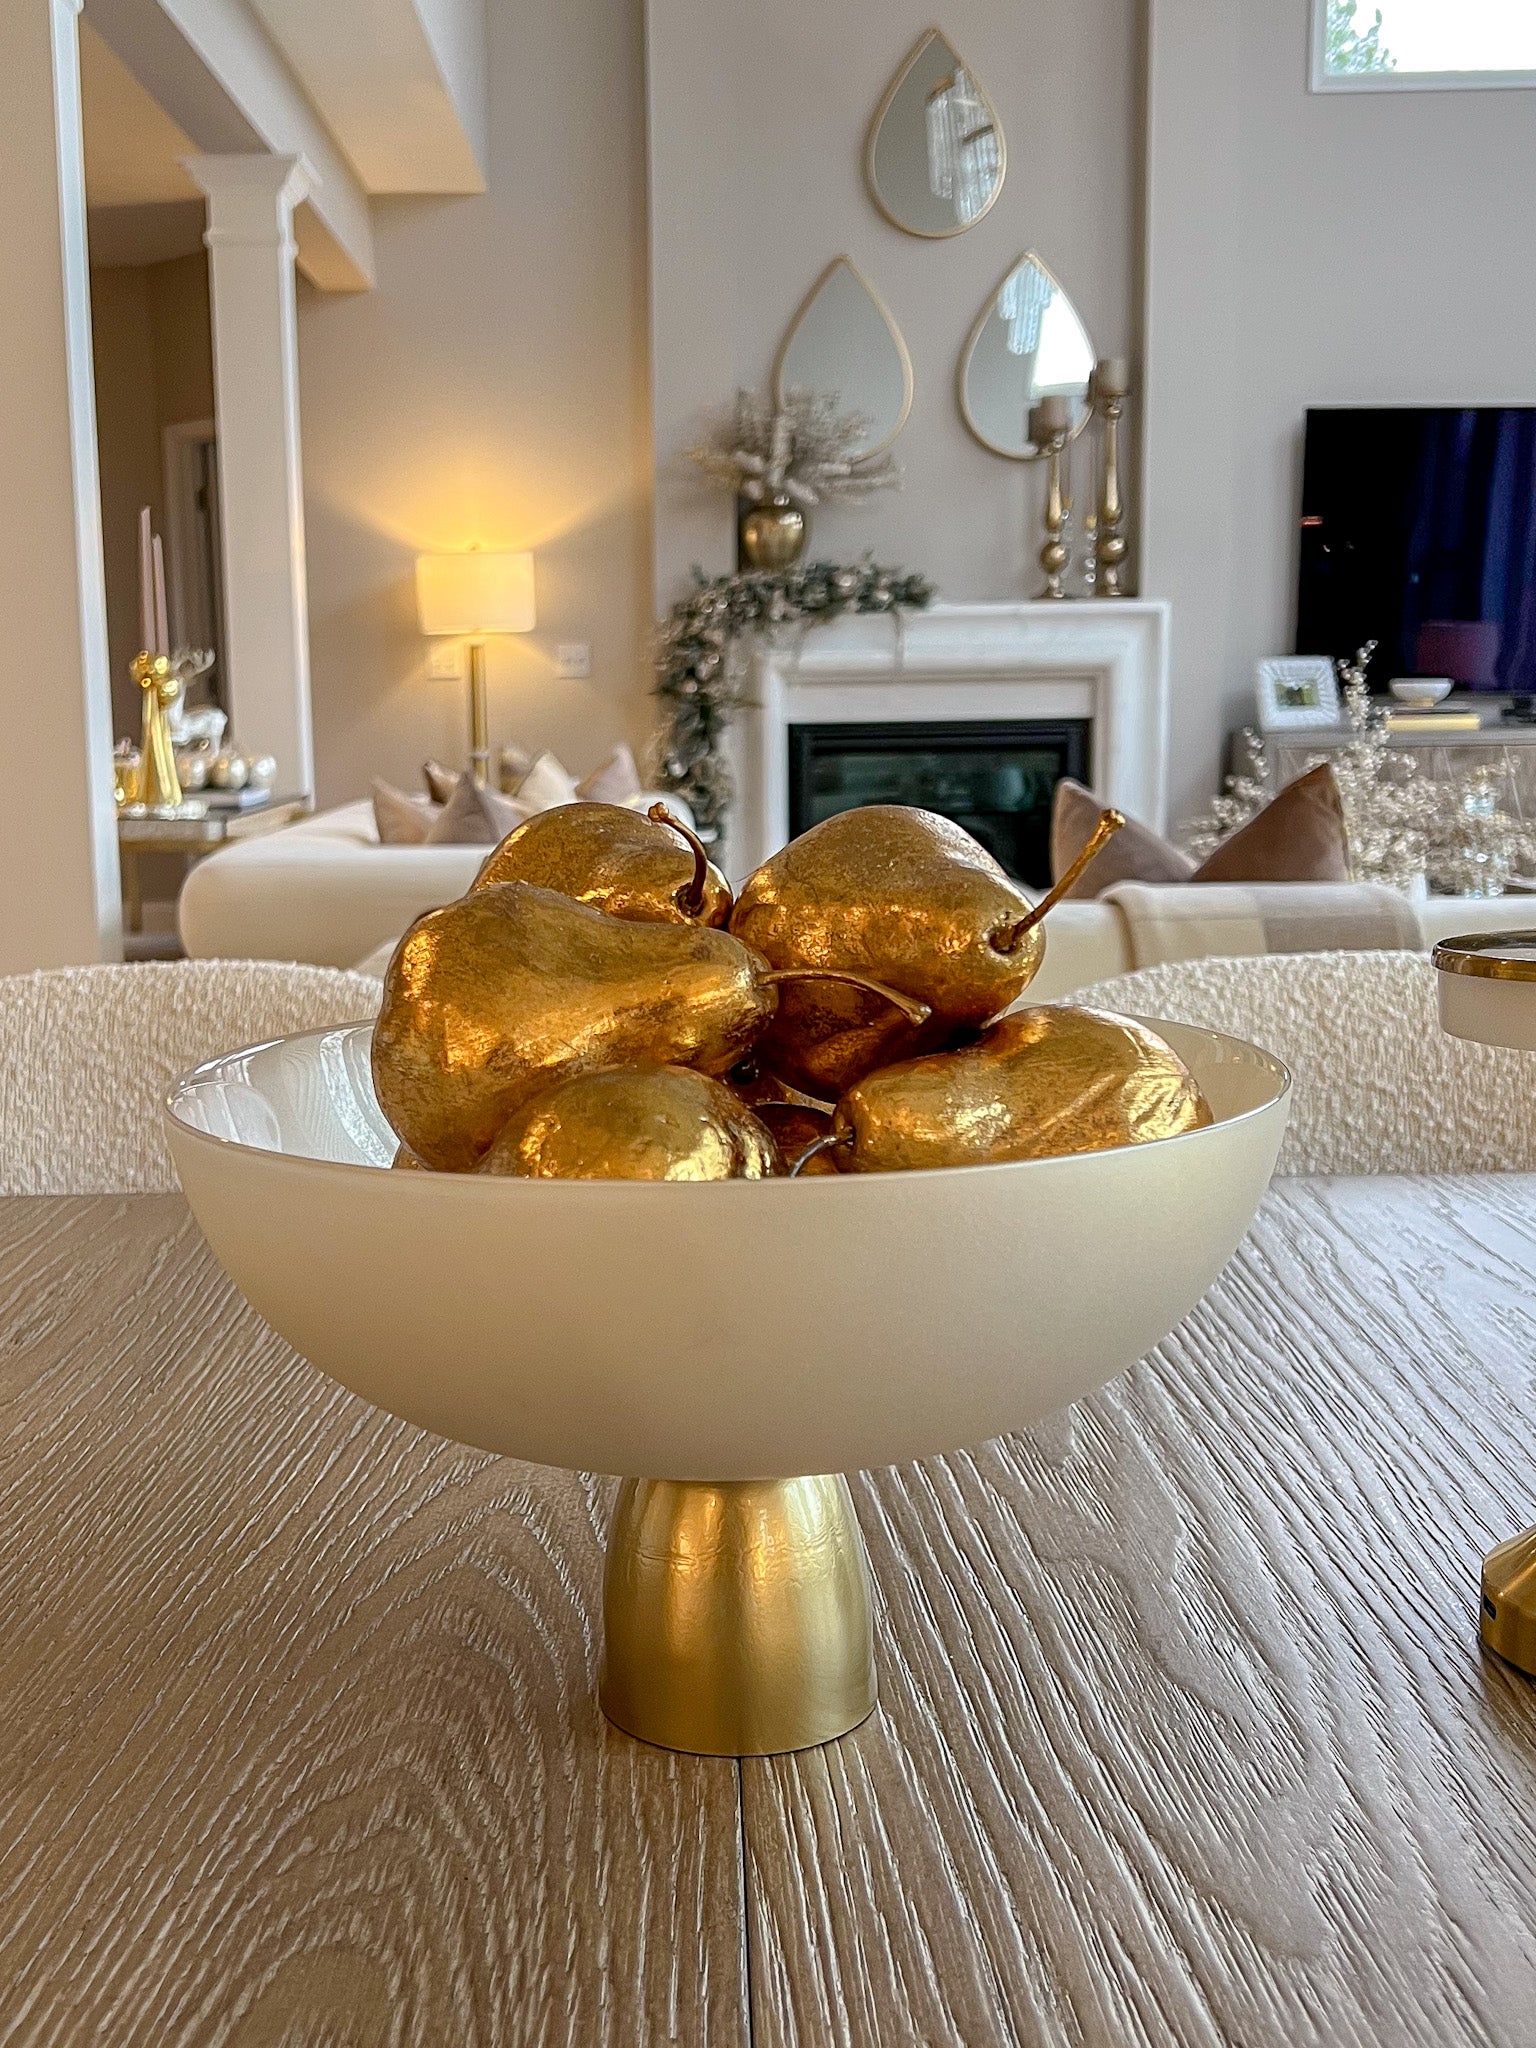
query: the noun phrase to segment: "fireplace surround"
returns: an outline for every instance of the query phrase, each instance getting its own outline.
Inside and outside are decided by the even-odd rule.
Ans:
[[[849,614],[762,649],[755,662],[749,695],[729,738],[737,801],[728,828],[726,862],[739,877],[787,841],[796,812],[792,808],[794,763],[803,778],[817,745],[802,735],[827,728],[879,728],[880,738],[862,751],[914,755],[956,747],[971,753],[988,744],[1001,757],[1025,744],[1029,730],[1076,735],[1064,745],[1060,773],[1077,774],[1067,757],[1082,763],[1079,775],[1106,803],[1113,803],[1158,829],[1166,827],[1170,610],[1165,603],[1145,600],[945,605],[898,618]],[[919,746],[890,728],[973,729],[976,747],[945,737],[941,748]],[[866,786],[878,790],[879,763],[866,759],[858,770]]]

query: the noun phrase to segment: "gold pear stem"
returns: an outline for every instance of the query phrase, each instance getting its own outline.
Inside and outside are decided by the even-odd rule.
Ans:
[[[787,1177],[797,1179],[812,1159],[825,1152],[840,1148],[846,1148],[849,1142],[849,1134],[845,1132],[833,1132],[816,1139],[796,1157]]]
[[[932,1016],[931,1006],[919,999],[914,999],[871,978],[849,971],[807,967],[770,971],[761,978],[766,985],[777,985],[787,982],[810,979],[840,982],[879,996],[901,1011],[909,1023],[918,1027]]]
[[[652,821],[666,826],[678,833],[692,849],[695,861],[695,871],[692,880],[677,892],[675,899],[679,909],[689,916],[697,915],[704,909],[709,858],[705,846],[695,832],[670,811],[664,803],[659,802],[651,806],[647,814]]]
[[[1005,954],[1013,953],[1025,937],[1066,894],[1109,840],[1126,822],[1124,815],[1117,810],[1107,808],[1102,814],[1089,840],[1065,873],[1042,899],[1012,929],[1005,941],[993,938],[995,949]]]

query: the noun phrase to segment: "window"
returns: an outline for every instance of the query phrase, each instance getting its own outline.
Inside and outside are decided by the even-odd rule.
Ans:
[[[1315,91],[1345,91],[1536,86],[1536,4],[1531,0],[1400,0],[1313,0],[1312,86]]]

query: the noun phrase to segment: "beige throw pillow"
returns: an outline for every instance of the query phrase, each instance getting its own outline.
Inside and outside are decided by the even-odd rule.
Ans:
[[[372,783],[372,800],[378,838],[381,845],[412,845],[425,843],[437,812],[433,807],[376,777]]]
[[[447,803],[433,820],[426,835],[426,843],[434,845],[496,845],[521,823],[527,814],[519,803],[486,786],[477,785],[468,774],[459,778]]]
[[[423,765],[423,777],[431,802],[438,806],[446,805],[450,800],[461,772],[446,767],[434,758],[429,758]]]

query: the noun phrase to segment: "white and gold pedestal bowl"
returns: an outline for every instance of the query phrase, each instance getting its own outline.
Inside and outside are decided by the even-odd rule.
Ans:
[[[934,1172],[709,1183],[521,1180],[386,1170],[396,1147],[371,1090],[367,1025],[316,1031],[218,1058],[177,1084],[168,1106],[170,1145],[190,1204],[220,1262],[265,1320],[318,1368],[382,1408],[445,1437],[524,1459],[623,1476],[607,1558],[602,1706],[623,1729],[666,1747],[712,1754],[763,1754],[824,1742],[858,1724],[876,1703],[867,1564],[843,1473],[973,1444],[1028,1424],[1096,1388],[1159,1343],[1203,1296],[1245,1233],[1272,1174],[1287,1114],[1288,1076],[1272,1055],[1209,1030],[1159,1024],[1194,1072],[1215,1113],[1211,1127],[1137,1147],[1057,1159]]]

